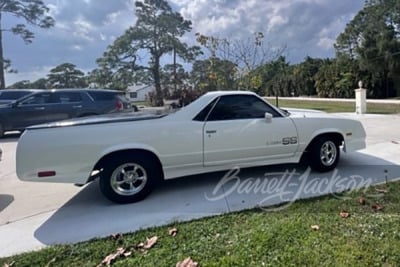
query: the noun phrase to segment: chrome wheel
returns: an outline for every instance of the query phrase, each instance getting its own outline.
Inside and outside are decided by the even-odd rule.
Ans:
[[[323,165],[328,167],[332,165],[336,162],[337,154],[337,147],[334,142],[330,141],[327,141],[322,144],[320,152],[320,156],[321,162]]]
[[[145,187],[148,180],[148,176],[146,170],[141,166],[137,164],[133,163],[126,163],[121,165],[114,170],[111,175],[110,179],[111,187],[115,193],[126,196],[133,195],[138,193]]]

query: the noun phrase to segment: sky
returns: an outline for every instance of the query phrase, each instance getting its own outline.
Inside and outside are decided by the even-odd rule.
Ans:
[[[338,35],[344,30],[346,25],[362,8],[365,0],[168,0],[169,4],[186,19],[192,22],[192,32],[184,36],[184,41],[194,45],[196,32],[221,38],[248,38],[256,32],[264,32],[265,40],[272,47],[286,47],[284,54],[289,62],[294,63],[301,62],[306,56],[322,58],[333,57],[334,53],[333,45]],[[129,27],[135,25],[135,15],[134,0],[42,0],[50,9],[50,14],[56,21],[55,26],[46,30],[35,27],[29,28],[35,33],[35,38],[32,44],[26,45],[21,38],[7,32],[3,33],[4,57],[11,60],[13,68],[17,70],[18,74],[6,74],[6,84],[9,85],[17,81],[26,80],[34,81],[47,75],[50,69],[60,64],[67,62],[74,64],[85,73],[97,67],[96,59],[100,57],[109,45]],[[8,15],[3,15],[3,29],[24,21]]]

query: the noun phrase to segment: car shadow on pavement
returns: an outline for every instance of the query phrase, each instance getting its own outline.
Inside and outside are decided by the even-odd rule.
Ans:
[[[6,194],[0,194],[0,212],[1,212],[11,204],[14,200],[14,196]]]
[[[340,197],[340,192],[400,178],[400,166],[376,157],[357,152],[347,155],[343,155],[342,159],[336,170],[326,173],[311,172],[309,168],[299,165],[283,165],[233,170],[188,177],[166,181],[161,185],[146,199],[137,203],[121,205],[112,203],[103,197],[99,190],[97,181],[86,186],[76,195],[47,219],[34,233],[35,238],[45,245],[74,243],[117,233],[123,233],[136,231],[140,229],[169,224],[179,221],[184,221],[209,216],[258,207],[268,207],[284,203],[289,204],[296,200],[331,194],[334,197]]]

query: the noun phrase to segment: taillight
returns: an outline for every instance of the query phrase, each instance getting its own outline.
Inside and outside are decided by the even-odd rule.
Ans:
[[[38,172],[37,176],[40,178],[42,178],[56,176],[56,172],[54,171],[41,171],[43,172]]]
[[[118,111],[122,111],[124,109],[123,102],[120,100],[118,100],[116,104],[116,107]]]

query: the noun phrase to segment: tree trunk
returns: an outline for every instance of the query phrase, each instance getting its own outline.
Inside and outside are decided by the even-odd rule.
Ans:
[[[5,87],[5,83],[4,66],[4,60],[3,49],[2,28],[1,22],[2,18],[2,15],[0,11],[0,89],[4,89]]]
[[[153,70],[155,86],[155,91],[156,89],[155,96],[155,105],[158,106],[163,106],[163,96],[161,87],[160,74],[160,58],[155,56]]]

